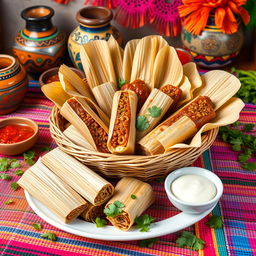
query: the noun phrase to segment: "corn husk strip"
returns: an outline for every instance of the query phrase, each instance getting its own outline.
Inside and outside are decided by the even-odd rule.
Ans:
[[[29,168],[19,180],[18,184],[27,191],[34,197],[42,203],[51,211],[62,221],[66,223],[70,222],[82,213],[86,208],[88,204],[83,198],[68,185],[60,179],[53,173],[44,165],[39,160],[36,164]]]
[[[122,75],[123,79],[127,82],[125,83],[129,83],[131,82],[130,77],[131,79],[132,62],[133,64],[134,55],[138,42],[139,44],[140,39],[134,39],[127,42],[127,43],[124,50],[123,60]]]
[[[94,147],[91,145],[73,125],[71,125],[63,131],[63,134],[74,143],[86,149],[91,151],[95,151]]]
[[[183,77],[183,70],[182,65],[179,59],[175,49],[169,45],[165,46],[158,52],[154,63],[152,80],[151,87],[159,88],[166,85],[166,84],[170,84],[174,86],[178,86],[180,83]]]
[[[107,41],[103,40],[95,40],[81,46],[80,52],[81,60],[86,76],[88,83],[91,88],[107,82],[111,82],[115,85],[117,84],[115,72],[112,61],[111,56],[110,49],[109,49]]]
[[[72,107],[70,106],[68,102],[65,102],[61,109],[61,115],[65,117],[71,124],[73,124],[76,128],[81,134],[91,145],[94,149],[94,150],[98,151],[98,149],[93,137],[88,127]],[[108,128],[105,124],[96,114],[90,107],[86,102],[85,100],[81,98],[77,98],[73,97],[72,99],[73,99],[80,104],[85,111],[93,118],[95,122],[97,122],[100,127],[108,134]]]
[[[136,140],[138,140],[145,136],[148,133],[155,127],[165,114],[173,103],[173,99],[169,96],[158,89],[154,88],[151,92],[149,96],[141,109],[138,115],[139,116],[144,116],[147,118],[149,126],[146,130],[142,131],[136,130]],[[157,107],[162,109],[161,115],[158,117],[153,117],[149,115],[148,109],[154,107],[152,106],[157,106]]]
[[[116,86],[112,83],[111,82],[107,82],[107,83],[102,84],[93,88],[92,91],[100,108],[106,113],[109,118],[111,114],[111,112],[113,100],[114,95],[116,90]]]
[[[96,218],[99,217],[103,216],[103,210],[104,206],[102,205],[96,206],[90,203],[87,203],[90,205],[85,209],[86,210],[82,212],[80,216],[82,218],[86,221],[91,222],[95,221]]]
[[[66,83],[69,89],[70,87],[70,90],[79,92],[81,94],[75,96],[79,96],[81,95],[90,99],[94,102],[94,98],[88,85],[86,81],[85,81],[81,78],[71,69],[67,66],[63,64],[63,65],[60,66],[59,71],[59,77],[61,84],[63,80],[64,86]],[[64,87],[64,90],[68,93],[65,89]]]
[[[107,181],[77,160],[71,156],[65,153],[58,148],[57,148],[42,156],[42,163],[46,165],[49,168],[61,179],[87,200],[94,205],[100,205],[107,201],[112,195],[114,191],[112,184]]]
[[[122,213],[115,217],[107,217],[108,220],[116,227],[124,231],[126,231],[130,229],[134,222],[135,218],[141,215],[154,201],[154,195],[152,187],[149,184],[133,178],[124,177],[117,184],[115,189],[115,193],[111,200],[107,203],[105,208],[116,201],[119,201],[125,205],[122,209]],[[132,194],[136,196],[136,199],[132,199],[131,196]]]
[[[60,82],[54,82],[47,84],[43,85],[41,89],[46,97],[54,103],[58,108],[62,108],[61,107],[71,96],[69,95],[64,91]]]
[[[151,85],[153,72],[154,64],[156,57],[157,54],[160,49],[166,47],[167,43],[161,36],[148,36],[143,38],[142,38],[138,44],[135,51],[134,56],[132,67],[131,76],[130,80],[133,81],[137,79],[140,79],[144,81],[149,87],[151,89],[154,87]]]
[[[231,97],[237,93],[241,86],[241,84],[238,78],[237,78],[233,75],[225,71],[219,70],[214,70],[208,72],[201,76],[203,83],[204,86],[195,91],[195,96],[200,95],[206,96],[210,97],[215,106],[215,110],[219,109],[222,105],[226,103]]]
[[[187,103],[188,102],[193,99],[192,89],[190,88],[192,88],[191,84],[189,80],[186,76],[183,76],[183,77],[182,81],[178,87],[182,90],[182,97],[180,101],[179,101],[177,105],[178,107],[183,105]]]
[[[123,60],[123,50],[119,45],[118,43],[112,35],[111,35],[108,41],[107,40],[108,44],[109,47],[112,60],[115,72],[116,77],[117,81],[119,78],[122,78],[122,74]]]
[[[107,145],[110,152],[116,154],[133,154],[135,149],[135,138],[136,134],[135,127],[136,118],[137,102],[137,96],[135,92],[130,90],[127,90],[123,91],[117,91],[114,96],[110,122],[109,133]],[[118,112],[120,100],[120,98],[122,94],[128,94],[129,104],[128,102],[130,109],[130,119],[128,119],[128,130],[125,131],[129,134],[128,135],[127,142],[125,145],[119,145],[116,147],[113,146],[111,142],[114,131],[116,124],[116,120]],[[119,124],[120,126],[120,123],[125,121],[121,121]],[[125,136],[125,133],[121,135]]]
[[[197,67],[195,63],[194,62],[190,62],[183,65],[183,73],[189,80],[191,84],[191,94],[193,95],[194,90],[195,90],[201,87],[202,85],[202,80],[200,75],[197,69]]]

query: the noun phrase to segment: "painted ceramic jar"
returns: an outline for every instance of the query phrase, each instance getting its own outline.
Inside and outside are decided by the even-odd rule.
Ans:
[[[210,68],[216,68],[224,66],[230,64],[238,54],[243,44],[244,40],[244,28],[240,21],[238,31],[232,34],[227,34],[223,33],[220,29],[216,27],[214,20],[214,16],[211,15],[205,28],[200,35],[193,35],[183,28],[181,37],[183,45],[190,51],[194,58],[194,61],[199,65],[203,67]]]
[[[25,28],[18,32],[13,49],[14,54],[17,56],[20,62],[25,68],[29,72],[36,73],[40,73],[50,68],[58,66],[63,62],[63,56],[65,52],[66,48],[66,35],[62,32],[56,27],[52,24],[51,19],[54,14],[54,10],[50,7],[41,5],[39,6],[33,6],[25,9],[21,12],[21,16],[26,22]]]
[[[110,23],[113,17],[113,12],[109,9],[104,7],[94,6],[89,6],[81,9],[77,12],[76,16],[77,22],[78,20],[79,25],[70,35],[68,41],[68,47],[69,55],[74,65],[81,70],[83,70],[80,58],[80,46],[94,40],[102,39],[103,40],[108,40],[111,35],[113,35],[117,41],[121,44],[122,39],[118,30],[112,26]]]
[[[24,97],[26,93],[28,85],[28,79],[26,73],[24,69],[15,58],[9,55],[0,55],[0,115],[6,114],[12,112],[18,108]]]

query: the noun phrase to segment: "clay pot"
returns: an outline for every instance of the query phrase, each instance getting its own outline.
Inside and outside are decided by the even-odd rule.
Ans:
[[[110,23],[113,17],[113,12],[109,9],[104,7],[94,6],[90,6],[80,9],[77,13],[76,18],[79,24],[79,25],[70,35],[68,41],[68,47],[69,55],[74,65],[81,70],[83,70],[80,58],[80,46],[94,40],[108,40],[111,35],[113,35],[117,41],[121,44],[122,39],[120,34],[118,30],[112,26]]]
[[[24,97],[27,90],[28,84],[28,79],[26,73],[24,69],[15,58],[9,55],[0,55],[0,115],[3,115],[12,112],[18,108]]]
[[[26,21],[26,25],[24,29],[18,32],[16,36],[15,43],[13,50],[14,53],[18,58],[20,62],[25,68],[28,72],[35,73],[40,73],[50,68],[58,66],[63,62],[63,56],[65,52],[66,48],[66,38],[65,33],[62,32],[52,24],[51,19],[54,14],[54,10],[50,7],[41,5],[39,6],[34,6],[24,9],[21,13],[21,17]]]

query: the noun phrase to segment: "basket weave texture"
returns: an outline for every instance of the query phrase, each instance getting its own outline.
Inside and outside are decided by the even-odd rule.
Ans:
[[[218,128],[213,129],[204,133],[202,136],[202,143],[201,147],[197,148],[175,149],[169,153],[151,156],[133,155],[125,155],[123,156],[91,151],[75,144],[63,134],[60,122],[61,117],[58,108],[54,106],[49,120],[50,126],[50,131],[53,138],[61,149],[68,154],[71,155],[95,171],[102,174],[108,178],[135,177],[147,181],[157,178],[164,177],[174,170],[183,167],[191,165],[200,155],[212,145],[218,133]]]

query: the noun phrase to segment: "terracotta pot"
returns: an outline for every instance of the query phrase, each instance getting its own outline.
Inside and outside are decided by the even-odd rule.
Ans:
[[[6,114],[12,112],[18,108],[24,97],[27,90],[28,84],[28,80],[24,69],[15,58],[9,55],[0,55],[0,115]]]
[[[113,17],[113,12],[109,9],[104,7],[94,6],[89,6],[81,9],[77,12],[76,18],[79,24],[79,25],[70,35],[68,41],[68,49],[70,57],[74,65],[81,70],[83,70],[80,58],[80,46],[89,42],[90,41],[101,39],[102,40],[108,40],[111,35],[113,35],[117,41],[121,44],[122,39],[120,34],[117,29],[113,27],[110,23]]]
[[[24,29],[18,32],[16,36],[15,43],[13,50],[14,54],[18,57],[21,63],[25,68],[29,72],[36,73],[40,73],[50,68],[58,66],[63,62],[63,56],[65,52],[66,48],[66,38],[65,33],[62,32],[52,24],[51,19],[54,14],[54,10],[50,7],[41,5],[39,6],[34,6],[24,9],[21,13],[21,17],[26,21],[26,25]]]
[[[193,35],[190,33],[183,27],[181,38],[183,44],[186,49],[188,49],[194,58],[194,61],[199,65],[203,67],[210,68],[218,68],[230,64],[238,54],[243,44],[244,40],[244,28],[240,21],[238,31],[232,34],[226,34],[216,27],[213,15],[210,15],[208,22],[205,28],[200,35]]]

